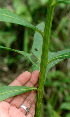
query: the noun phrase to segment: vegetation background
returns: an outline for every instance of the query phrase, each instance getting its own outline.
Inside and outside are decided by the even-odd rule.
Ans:
[[[43,98],[42,113],[42,117],[70,117],[70,59],[65,59],[51,69],[49,72],[45,82],[44,96]],[[50,51],[54,52],[65,49],[70,48],[70,6],[65,4],[61,4],[56,7],[54,12],[51,37],[50,47]],[[39,24],[41,22],[46,20],[46,16],[47,6],[48,0],[0,0],[0,8],[3,8],[8,10],[18,15],[19,15],[28,21],[35,25]],[[8,23],[0,22],[0,45],[11,48],[24,51],[30,53],[33,42],[34,31],[25,27],[19,25]],[[4,85],[8,85],[11,82],[21,73],[27,70],[31,72],[32,72],[32,65],[30,61],[25,58],[25,57],[14,52],[11,52],[6,50],[0,49],[0,86]],[[33,58],[34,59],[35,59],[34,55]]]

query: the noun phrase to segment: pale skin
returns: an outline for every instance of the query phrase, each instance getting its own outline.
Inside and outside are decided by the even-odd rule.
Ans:
[[[30,92],[27,92],[23,94],[13,97],[9,98],[4,101],[0,102],[0,117],[34,117],[35,113],[35,109],[36,101],[35,99],[36,95],[36,91],[34,90]],[[33,87],[37,87],[38,83],[39,73],[39,71],[35,70],[37,71],[32,72],[32,75],[30,72],[26,71],[18,76],[10,85],[11,86],[22,86]],[[23,105],[22,104],[26,106],[29,110],[29,111],[28,115],[25,110],[19,106]]]

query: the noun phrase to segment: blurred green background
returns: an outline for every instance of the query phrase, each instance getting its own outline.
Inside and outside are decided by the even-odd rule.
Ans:
[[[64,60],[55,66],[50,70],[48,74],[47,79],[45,82],[45,86],[44,93],[42,109],[42,117],[70,117],[70,59],[66,59]],[[53,19],[52,30],[50,44],[50,51],[54,51],[57,52],[57,51],[65,49],[70,48],[70,7],[69,5],[61,4],[55,8]],[[0,0],[0,8],[3,8],[8,10],[22,17],[33,24],[36,25],[41,22],[46,20],[46,16],[47,6],[48,0]],[[0,22],[0,45],[24,51],[30,53],[32,48],[34,32],[33,30],[19,25],[8,23]],[[21,73],[27,70],[31,72],[32,72],[32,65],[30,61],[25,58],[25,57],[14,52],[11,52],[6,50],[0,49],[0,86],[4,85],[8,85],[11,82]],[[33,59],[35,59],[34,56]]]

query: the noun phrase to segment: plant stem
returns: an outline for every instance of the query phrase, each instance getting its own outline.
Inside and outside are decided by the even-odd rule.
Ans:
[[[42,53],[40,67],[39,81],[38,85],[37,100],[36,106],[35,117],[40,117],[41,112],[41,108],[43,95],[44,86],[45,76],[47,66],[48,60],[48,55],[49,47],[50,39],[51,29],[53,17],[54,10],[54,6],[55,0],[49,0],[47,12],[46,23],[45,21],[44,35],[43,40]]]

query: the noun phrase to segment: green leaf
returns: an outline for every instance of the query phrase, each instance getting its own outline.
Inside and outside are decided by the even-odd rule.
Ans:
[[[0,8],[0,21],[8,22],[22,25],[33,29],[34,30],[39,31],[37,32],[42,33],[41,31],[36,28],[36,26],[32,25],[32,24],[21,17],[17,15],[6,10]]]
[[[70,49],[66,49],[61,51],[55,52],[49,52],[48,59],[49,57],[48,62],[48,63],[46,71],[46,76],[48,72],[54,65],[55,65],[59,62],[63,60],[63,59],[70,58]]]
[[[32,65],[33,71],[37,70],[40,71],[39,65],[39,61],[36,62],[36,63]]]
[[[37,68],[35,68],[39,70],[40,68],[41,57],[42,51],[43,38],[41,34],[36,31],[34,35],[34,39],[32,48],[32,52],[37,58],[39,63]],[[40,22],[37,26],[37,27],[40,31],[41,29],[43,33],[44,30],[45,24],[43,21],[41,24]],[[34,69],[34,66],[33,67]]]
[[[70,0],[56,0],[55,6],[56,5],[61,3],[70,4]]]
[[[36,31],[34,35],[34,39],[32,49],[32,53],[37,57],[40,62],[41,58],[42,50],[43,39],[42,35]],[[41,23],[39,23],[36,27],[40,30],[44,31],[45,23],[43,22]]]
[[[26,57],[34,64],[36,65],[34,66],[37,66],[33,61],[31,58],[31,55],[33,54],[29,54],[23,51],[21,51],[9,48],[1,46],[0,47],[0,48],[5,49],[11,51],[13,51],[25,56]]]
[[[62,103],[62,105],[60,107],[61,109],[68,110],[70,111],[70,103],[66,102]]]
[[[33,87],[19,86],[1,86],[0,89],[0,101],[2,101],[10,97],[18,95],[32,90],[37,90],[37,88]]]
[[[48,61],[48,65],[51,62],[58,59],[66,59],[66,58],[70,58],[70,49],[65,49],[66,50],[58,51],[58,52],[54,52],[54,55],[52,55],[53,58],[52,59]],[[50,55],[49,55],[49,59],[50,59]],[[51,54],[49,53],[49,54]],[[54,56],[54,57],[53,56]]]

